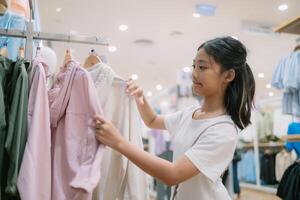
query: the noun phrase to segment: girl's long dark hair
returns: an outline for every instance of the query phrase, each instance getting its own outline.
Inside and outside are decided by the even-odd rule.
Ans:
[[[251,69],[246,60],[247,54],[246,48],[240,41],[235,39],[231,37],[223,37],[210,40],[202,44],[198,49],[203,48],[207,54],[213,57],[216,62],[220,64],[222,68],[222,72],[231,69],[235,70],[235,77],[233,81],[229,83],[225,93],[224,100],[225,107],[227,112],[231,117],[234,122],[240,129],[244,129],[246,127],[251,123],[250,119],[251,115],[251,109],[253,105],[253,101],[255,90],[255,80]]]

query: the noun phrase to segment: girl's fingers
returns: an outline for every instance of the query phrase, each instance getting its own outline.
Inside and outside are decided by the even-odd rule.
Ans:
[[[139,96],[142,92],[143,91],[139,88],[136,89],[130,93],[131,96],[138,95]]]
[[[98,120],[101,124],[106,123],[107,123],[106,119],[99,115],[95,115],[94,118],[94,119],[97,123]]]
[[[131,92],[137,89],[139,87],[136,85],[132,85],[126,89],[130,92]]]

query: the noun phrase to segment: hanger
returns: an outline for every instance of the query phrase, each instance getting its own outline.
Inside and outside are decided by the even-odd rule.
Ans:
[[[37,58],[41,57],[41,48],[38,46],[36,50],[36,53],[35,58]]]
[[[299,44],[294,48],[294,52],[295,52],[300,50],[300,44]]]
[[[83,66],[85,69],[89,68],[94,65],[99,63],[103,63],[102,62],[100,58],[95,51],[95,49],[91,49],[91,50],[88,57],[87,57]]]
[[[64,68],[69,62],[73,60],[73,56],[70,49],[67,49],[66,52],[64,60],[64,66],[63,64]]]
[[[4,43],[1,49],[0,50],[0,55],[4,56],[4,57],[8,58],[9,56],[7,48],[7,42],[4,42]]]

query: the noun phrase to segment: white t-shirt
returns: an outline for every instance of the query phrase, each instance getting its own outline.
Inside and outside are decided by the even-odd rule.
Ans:
[[[224,115],[213,118],[198,120],[193,119],[192,116],[197,107],[198,106],[191,106],[186,109],[172,114],[166,115],[164,119],[166,128],[174,137],[174,147],[173,162],[175,162],[183,155],[187,156],[198,169],[200,173],[197,175],[179,184],[176,200],[230,200],[229,195],[220,177],[232,160],[238,139],[238,130],[229,115]],[[195,144],[193,144],[202,131],[209,126],[219,122],[225,122],[213,126],[204,131]]]

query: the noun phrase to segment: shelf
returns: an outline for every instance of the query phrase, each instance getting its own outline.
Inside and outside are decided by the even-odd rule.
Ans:
[[[288,21],[283,23],[274,29],[275,32],[286,33],[296,34],[300,34],[300,16],[298,16]]]
[[[282,139],[286,141],[289,141],[300,142],[300,134],[296,134],[294,135],[290,135],[282,136]]]
[[[271,147],[282,147],[284,146],[284,142],[263,142],[265,143],[260,143],[259,142],[258,147],[268,147],[266,148]],[[245,145],[241,145],[241,148],[254,148],[254,144],[243,144]]]

